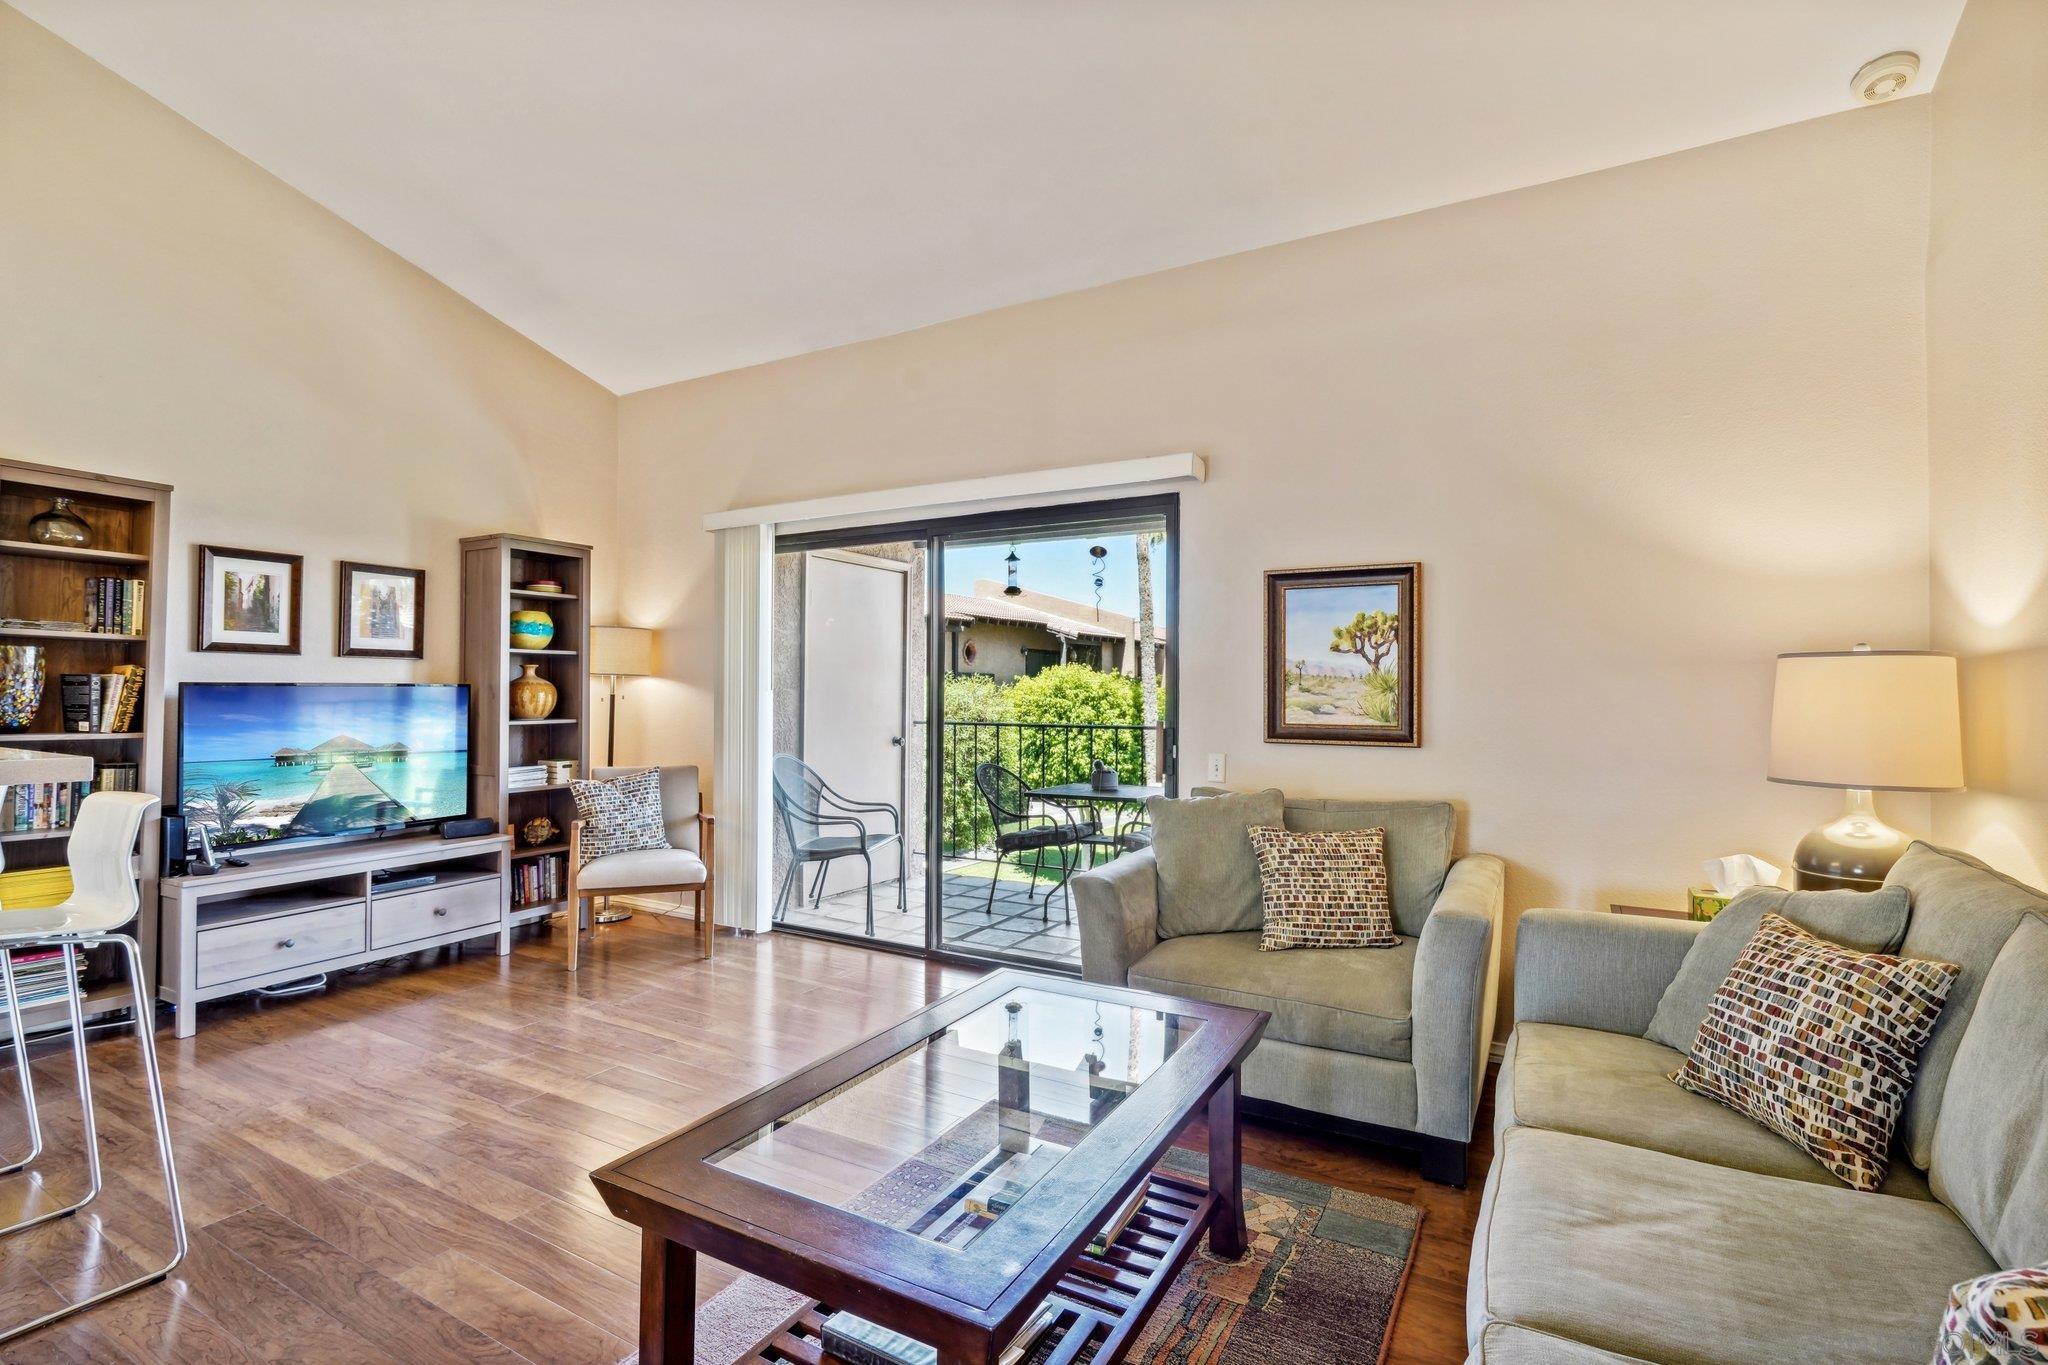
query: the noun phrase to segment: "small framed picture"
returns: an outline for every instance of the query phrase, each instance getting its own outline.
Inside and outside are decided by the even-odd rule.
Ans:
[[[1420,745],[1420,565],[1404,564],[1272,571],[1266,574],[1266,738],[1268,742],[1359,744],[1414,747]]]
[[[302,556],[297,555],[202,545],[198,547],[197,640],[201,651],[288,654],[300,654]]]
[[[337,617],[337,655],[419,659],[423,657],[424,605],[424,570],[344,562],[339,565],[339,595]]]

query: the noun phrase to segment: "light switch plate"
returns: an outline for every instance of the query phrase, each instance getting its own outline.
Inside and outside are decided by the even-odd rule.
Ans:
[[[1221,753],[1212,753],[1207,756],[1206,775],[1206,782],[1221,782],[1225,780],[1225,755]]]

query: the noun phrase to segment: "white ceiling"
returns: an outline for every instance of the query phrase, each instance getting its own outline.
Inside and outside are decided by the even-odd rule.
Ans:
[[[10,0],[17,8],[615,392],[628,392],[1683,149],[1852,107],[1848,78],[1866,59],[1900,48],[1919,51],[1929,89],[1964,0],[345,0]]]

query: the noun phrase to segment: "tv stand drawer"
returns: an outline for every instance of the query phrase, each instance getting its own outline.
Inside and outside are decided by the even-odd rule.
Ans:
[[[330,907],[203,930],[196,934],[196,980],[202,988],[266,974],[301,965],[310,966],[364,950],[364,921],[361,900]]]
[[[461,929],[495,926],[501,917],[500,882],[496,876],[374,897],[371,909],[371,948],[381,948],[441,935]]]

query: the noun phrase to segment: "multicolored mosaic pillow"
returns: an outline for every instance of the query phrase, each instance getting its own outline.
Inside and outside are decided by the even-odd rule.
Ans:
[[[670,848],[662,806],[659,770],[651,769],[606,780],[577,780],[570,787],[579,818],[585,823],[580,836],[580,866],[606,855],[635,850]]]
[[[2048,1362],[2048,1267],[1996,1272],[1953,1287],[1932,1365],[2018,1365],[2022,1362]]]
[[[1271,826],[1252,826],[1248,831],[1260,873],[1263,918],[1261,950],[1300,948],[1393,947],[1400,942],[1393,926],[1383,829],[1295,832]]]
[[[1682,1087],[1719,1101],[1787,1138],[1856,1190],[1875,1191],[1885,1179],[1892,1139],[1918,1059],[1960,969],[1953,964],[1858,952],[1821,940],[1774,913],[1768,913],[1715,995],[1685,1065],[1670,1077]]]

